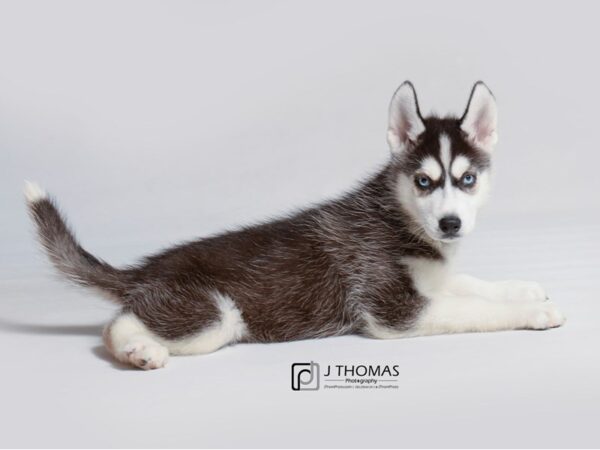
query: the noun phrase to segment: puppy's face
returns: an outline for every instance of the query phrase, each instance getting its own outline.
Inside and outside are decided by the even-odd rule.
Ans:
[[[490,159],[492,148],[496,141],[496,111],[495,102],[491,93],[483,83],[478,83],[474,86],[467,109],[462,118],[421,118],[416,96],[411,83],[404,83],[394,95],[390,109],[390,127],[388,131],[388,138],[397,170],[396,193],[400,204],[418,226],[432,239],[444,242],[452,242],[466,235],[474,228],[478,211],[487,198],[490,182]]]

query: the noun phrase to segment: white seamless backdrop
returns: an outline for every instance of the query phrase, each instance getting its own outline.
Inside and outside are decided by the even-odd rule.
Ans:
[[[600,445],[592,426],[598,415],[597,360],[591,342],[598,342],[597,308],[599,189],[598,117],[600,66],[598,55],[600,5],[596,2],[364,1],[57,1],[0,1],[0,330],[3,367],[0,446],[47,446],[589,446]],[[37,180],[58,199],[86,248],[111,262],[122,265],[170,243],[269,218],[339,194],[387,161],[385,134],[388,102],[397,86],[407,78],[415,84],[423,113],[463,113],[472,83],[481,78],[492,88],[499,105],[499,143],[495,160],[495,188],[479,227],[463,256],[464,266],[490,278],[535,277],[561,295],[570,320],[566,328],[545,333],[442,337],[402,342],[372,342],[354,338],[265,346],[241,346],[207,357],[176,359],[167,370],[150,374],[115,369],[99,346],[100,325],[114,310],[88,292],[70,289],[53,280],[33,241],[22,197],[23,179]],[[326,363],[340,361],[400,362],[405,369],[401,393],[374,396],[368,393],[288,393],[289,363],[313,359]]]

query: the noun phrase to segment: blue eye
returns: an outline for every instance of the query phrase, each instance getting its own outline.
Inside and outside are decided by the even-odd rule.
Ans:
[[[426,188],[430,187],[431,183],[431,182],[430,178],[424,175],[420,175],[416,177],[417,185],[422,188]]]
[[[463,176],[462,181],[463,185],[467,186],[471,186],[475,184],[476,179],[475,175],[468,173]]]

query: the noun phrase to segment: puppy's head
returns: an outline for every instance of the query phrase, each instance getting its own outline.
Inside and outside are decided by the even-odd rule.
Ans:
[[[395,172],[395,187],[397,198],[402,206],[420,228],[432,239],[444,242],[452,242],[469,233],[474,227],[478,210],[487,198],[490,181],[490,158],[497,139],[497,113],[495,99],[485,84],[478,82],[473,87],[465,112],[461,118],[422,117],[414,88],[410,82],[405,82],[398,89],[391,100],[387,138],[391,149]]]

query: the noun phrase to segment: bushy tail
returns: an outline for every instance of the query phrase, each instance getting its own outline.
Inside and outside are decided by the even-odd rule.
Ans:
[[[121,302],[127,289],[127,273],[117,269],[93,256],[80,246],[53,201],[49,198],[44,190],[34,183],[26,182],[25,193],[31,216],[36,226],[39,239],[49,258],[57,270],[70,280],[82,286],[99,288],[116,301]]]

